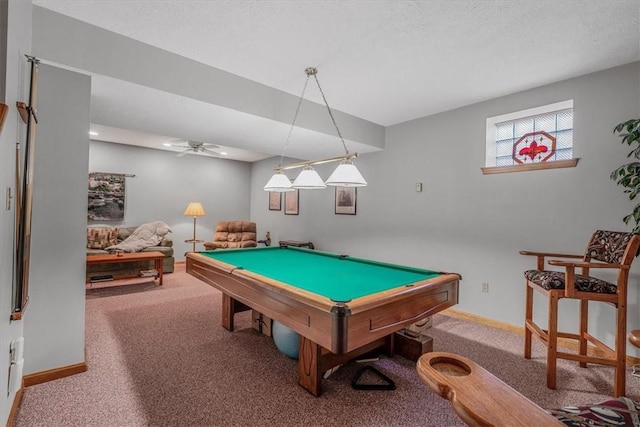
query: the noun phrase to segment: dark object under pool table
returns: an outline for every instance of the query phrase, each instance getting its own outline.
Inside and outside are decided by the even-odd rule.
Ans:
[[[251,308],[291,328],[300,335],[299,354],[299,384],[316,396],[320,395],[322,374],[327,370],[378,347],[384,346],[389,354],[393,355],[393,333],[414,322],[456,304],[458,300],[459,275],[403,266],[294,247],[255,247],[257,248],[218,250],[187,254],[187,272],[223,292],[222,325],[232,332],[234,313]]]

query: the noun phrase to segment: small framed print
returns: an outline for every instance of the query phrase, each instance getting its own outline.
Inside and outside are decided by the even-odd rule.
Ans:
[[[278,211],[282,210],[281,209],[281,192],[269,192],[269,210]]]
[[[357,191],[356,187],[335,187],[335,214],[354,215],[356,214],[356,201]]]
[[[285,215],[299,215],[299,191],[297,188],[295,191],[285,192],[285,203],[284,201],[285,206],[284,211]]]

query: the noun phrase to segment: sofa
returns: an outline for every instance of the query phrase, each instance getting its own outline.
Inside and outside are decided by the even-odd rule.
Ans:
[[[203,243],[207,250],[219,249],[257,247],[257,239],[256,226],[255,222],[239,220],[234,221],[222,221],[217,224],[212,241],[207,241]]]
[[[121,243],[131,235],[138,227],[89,226],[87,229],[87,256],[106,254],[111,252],[108,248]],[[154,261],[143,261],[139,262],[99,264],[87,265],[86,272],[86,276],[88,280],[92,277],[106,275],[111,275],[115,277],[134,276],[138,274],[140,270],[154,269]],[[173,241],[166,234],[157,245],[144,248],[139,252],[148,252],[157,251],[164,254],[163,263],[163,273],[170,273],[174,271],[174,266],[175,260],[174,256]]]

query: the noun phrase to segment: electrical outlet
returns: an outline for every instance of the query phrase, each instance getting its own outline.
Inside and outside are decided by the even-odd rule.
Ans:
[[[487,282],[482,282],[482,292],[489,292],[489,283]]]

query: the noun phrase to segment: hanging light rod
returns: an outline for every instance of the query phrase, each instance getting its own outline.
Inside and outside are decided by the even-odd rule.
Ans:
[[[356,167],[350,160],[357,157],[357,153],[349,153],[348,149],[329,106],[317,76],[317,68],[309,67],[304,70],[307,76],[285,144],[278,167],[274,168],[275,173],[264,187],[265,191],[283,192],[294,191],[298,189],[324,189],[327,185],[332,186],[359,187],[368,185]],[[310,76],[314,78],[335,129],[345,151],[345,155],[321,160],[307,161],[282,166],[282,161],[289,142],[290,137],[295,125]],[[341,160],[341,163],[325,183],[314,169],[313,165],[328,163]],[[292,184],[282,171],[297,168],[304,168]]]
[[[274,168],[275,172],[310,166],[328,163],[338,161],[347,161],[358,156],[358,153],[349,153],[349,154],[341,156],[324,159],[319,160],[307,161],[300,162]]]

